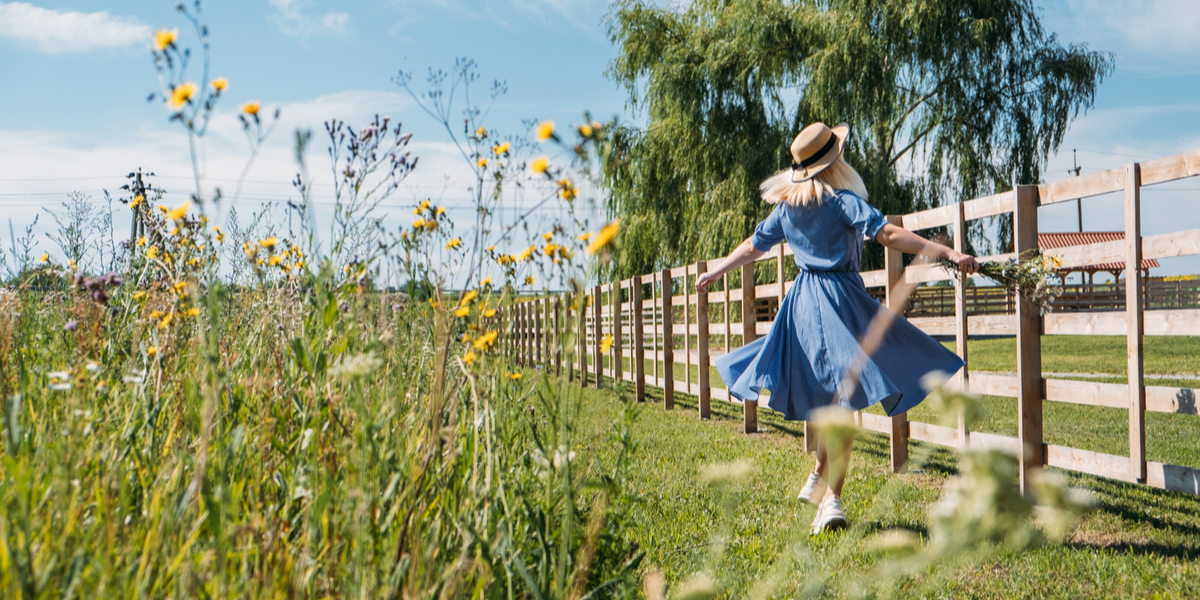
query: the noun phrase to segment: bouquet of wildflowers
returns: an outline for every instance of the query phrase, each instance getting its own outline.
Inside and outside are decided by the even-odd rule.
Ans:
[[[1041,314],[1049,312],[1051,302],[1061,294],[1061,278],[1056,271],[1061,265],[1061,259],[1055,256],[1045,256],[1034,249],[1007,261],[980,261],[979,274],[992,280],[1001,286],[1014,290],[1018,294],[1038,307]],[[938,261],[941,266],[954,273],[958,273],[958,266],[949,260],[943,259]]]

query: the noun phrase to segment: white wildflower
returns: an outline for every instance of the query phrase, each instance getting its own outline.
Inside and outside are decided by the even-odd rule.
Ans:
[[[341,358],[334,366],[329,369],[329,375],[333,377],[341,377],[349,379],[354,379],[366,376],[379,369],[383,364],[383,360],[375,357],[373,352],[363,353],[352,356]]]

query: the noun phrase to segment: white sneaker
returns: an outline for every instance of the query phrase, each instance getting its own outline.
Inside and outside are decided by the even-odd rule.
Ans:
[[[818,508],[816,516],[812,525],[812,535],[816,535],[826,531],[831,531],[845,528],[847,525],[846,517],[839,496],[833,496],[829,500],[822,502]]]
[[[814,472],[810,474],[809,478],[797,497],[798,501],[813,505],[818,505],[826,487],[825,483],[819,474]]]

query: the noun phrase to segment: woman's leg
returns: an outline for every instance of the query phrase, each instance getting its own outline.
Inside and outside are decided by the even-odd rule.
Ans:
[[[849,461],[853,444],[853,436],[847,436],[831,454],[826,441],[826,436],[822,435],[818,440],[816,458],[815,471],[827,482],[828,486],[825,497],[840,496],[848,470]]]

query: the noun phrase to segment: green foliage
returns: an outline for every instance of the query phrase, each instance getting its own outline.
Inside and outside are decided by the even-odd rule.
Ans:
[[[608,208],[625,226],[624,256],[613,272],[621,277],[722,255],[743,239],[770,209],[760,198],[757,184],[792,161],[786,148],[797,131],[810,122],[849,123],[852,131],[846,157],[865,179],[871,203],[886,214],[898,214],[1008,189],[1012,181],[1037,183],[1046,155],[1057,147],[1074,115],[1092,103],[1097,86],[1112,69],[1112,57],[1080,46],[1062,47],[1055,36],[1043,30],[1030,0],[909,1],[818,0],[784,3],[772,0],[698,0],[680,8],[664,8],[642,0],[620,0],[609,15],[609,33],[620,49],[607,74],[628,91],[630,106],[646,115],[646,129],[626,128],[613,136],[614,150],[605,165],[611,190]],[[1003,221],[988,239],[982,223],[975,225],[974,240],[980,246],[1003,247],[1012,231]],[[875,248],[865,256],[865,268],[879,268],[882,254]]]

